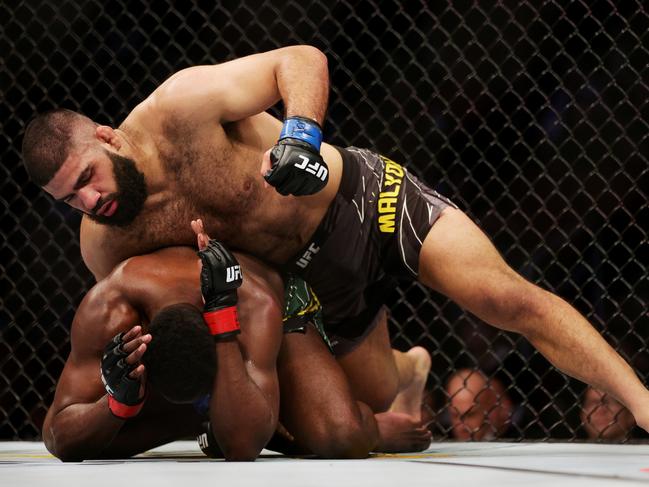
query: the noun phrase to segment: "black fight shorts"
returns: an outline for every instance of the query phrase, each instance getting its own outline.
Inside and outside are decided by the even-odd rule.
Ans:
[[[339,148],[343,161],[343,172],[340,187],[323,220],[308,244],[285,267],[286,271],[298,274],[311,285],[323,306],[325,328],[337,356],[348,353],[379,323],[379,311],[383,305],[386,293],[395,285],[394,279],[417,279],[419,255],[424,239],[444,208],[456,205],[423,184],[402,166],[391,160],[365,149],[351,147],[346,149]]]

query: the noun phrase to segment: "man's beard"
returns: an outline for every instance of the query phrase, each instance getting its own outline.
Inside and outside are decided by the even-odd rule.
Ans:
[[[114,200],[119,204],[114,214],[110,216],[106,216],[89,213],[88,216],[93,220],[101,224],[119,227],[125,227],[132,223],[141,211],[148,194],[145,181],[144,174],[137,169],[133,160],[107,151],[106,152],[113,164],[113,173],[116,181],[117,191],[100,200],[95,207],[95,211],[100,208],[108,201]]]

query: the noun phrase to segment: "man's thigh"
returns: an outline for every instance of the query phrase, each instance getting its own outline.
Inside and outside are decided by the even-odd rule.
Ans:
[[[397,367],[391,347],[387,323],[387,313],[384,308],[379,311],[378,323],[356,348],[346,354],[336,357],[345,373],[356,399],[369,405],[375,413],[388,410],[398,392],[399,380]]]
[[[286,333],[278,359],[278,376],[280,387],[280,421],[295,438],[299,446],[315,451],[318,446],[313,444],[339,427],[344,427],[345,423],[354,424],[360,417],[357,404],[344,372],[316,329],[310,323],[306,328],[306,333]]]
[[[425,238],[419,259],[419,280],[429,287],[447,296],[461,306],[489,323],[506,327],[509,321],[516,319],[516,310],[523,308],[526,301],[532,299],[539,292],[538,288],[527,281],[508,266],[489,239],[468,216],[458,209],[448,207],[444,210]]]

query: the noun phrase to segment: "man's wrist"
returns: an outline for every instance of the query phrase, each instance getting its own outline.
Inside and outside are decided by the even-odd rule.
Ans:
[[[108,405],[109,409],[114,416],[120,419],[124,419],[125,420],[137,416],[141,410],[144,404],[144,397],[136,404],[132,405],[128,405],[120,402],[112,395],[108,394]]]
[[[221,340],[233,337],[240,333],[240,328],[236,306],[230,306],[219,310],[206,311],[203,313],[203,317],[211,334],[215,340]]]
[[[322,130],[319,123],[317,121],[301,116],[290,116],[285,119],[278,141],[285,139],[292,138],[306,142],[319,152],[322,142]]]

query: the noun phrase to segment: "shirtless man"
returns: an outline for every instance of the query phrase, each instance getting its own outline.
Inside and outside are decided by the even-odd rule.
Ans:
[[[649,429],[649,393],[626,362],[600,336],[580,313],[560,298],[524,280],[506,264],[489,240],[461,210],[417,180],[397,163],[364,149],[341,149],[322,143],[319,127],[325,116],[329,88],[326,56],[309,46],[294,46],[254,55],[217,65],[191,67],[174,74],[131,112],[117,129],[99,125],[78,114],[61,111],[38,117],[26,130],[22,152],[32,179],[58,200],[62,200],[85,213],[81,229],[81,248],[84,261],[99,280],[126,257],[171,245],[189,244],[194,238],[182,222],[199,215],[208,223],[208,232],[231,248],[240,249],[304,276],[322,300],[327,331],[357,396],[377,412],[388,408],[397,392],[398,368],[391,362],[382,294],[390,277],[414,279],[445,295],[486,322],[503,329],[521,333],[559,369],[612,395],[628,407],[641,427]],[[284,124],[264,111],[281,100],[286,111]]]
[[[379,441],[376,422],[369,407],[354,400],[344,375],[315,326],[320,323],[319,306],[302,281],[294,277],[285,288],[279,276],[254,258],[238,255],[245,278],[237,293],[241,278],[227,274],[226,270],[240,265],[224,247],[204,242],[201,258],[209,272],[200,275],[195,252],[185,247],[170,248],[126,260],[90,290],[79,306],[72,327],[72,347],[44,423],[43,438],[49,451],[64,460],[131,456],[167,442],[202,433],[201,423],[207,419],[190,403],[208,393],[210,431],[227,460],[254,460],[281,422],[294,438],[294,448],[328,458],[363,458],[372,450],[386,448]],[[419,450],[428,446],[431,436],[422,428],[411,437],[409,446],[400,438],[401,446]],[[176,372],[177,382],[165,381],[170,368],[184,369]],[[204,260],[216,255],[207,266]],[[147,368],[152,371],[147,382]]]

